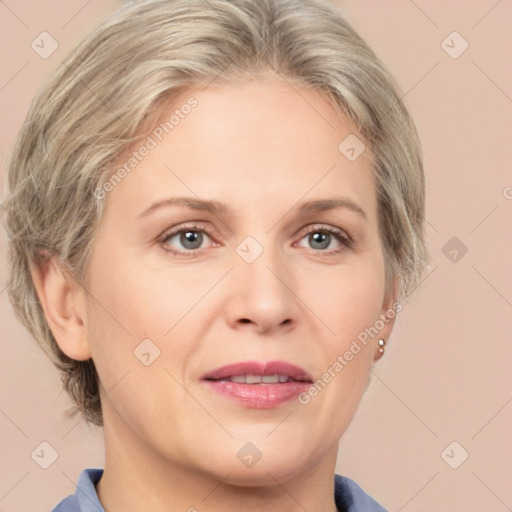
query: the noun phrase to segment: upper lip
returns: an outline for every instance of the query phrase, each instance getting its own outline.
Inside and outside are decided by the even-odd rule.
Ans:
[[[226,365],[209,372],[202,376],[202,380],[218,380],[241,375],[257,375],[264,376],[281,375],[290,377],[297,381],[313,382],[311,376],[303,369],[293,364],[282,361],[270,361],[266,362],[250,361],[247,361]]]

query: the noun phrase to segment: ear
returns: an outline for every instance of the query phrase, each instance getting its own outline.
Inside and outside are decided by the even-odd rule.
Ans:
[[[387,343],[391,335],[397,314],[402,308],[402,304],[398,300],[398,294],[399,290],[398,279],[394,278],[390,288],[390,292],[386,294],[385,300],[383,302],[379,319],[384,325],[379,331],[379,335],[375,337],[374,356],[374,362],[380,359],[384,353],[384,352],[380,350],[378,343],[381,338]]]
[[[85,318],[85,309],[84,292],[65,270],[61,268],[56,255],[39,264],[31,264],[31,271],[32,279],[49,326],[60,348],[69,358],[84,361],[91,358],[91,352],[89,346],[86,327],[84,322]]]

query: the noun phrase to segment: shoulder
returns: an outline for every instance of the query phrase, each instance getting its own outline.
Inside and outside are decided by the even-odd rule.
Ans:
[[[56,505],[51,512],[105,512],[100,503],[96,492],[95,485],[99,480],[103,473],[103,469],[97,468],[90,468],[82,470],[77,483],[75,493],[67,497]]]
[[[337,474],[335,476],[335,500],[337,508],[341,512],[387,512],[386,509],[370,496],[354,481],[347,477]]]

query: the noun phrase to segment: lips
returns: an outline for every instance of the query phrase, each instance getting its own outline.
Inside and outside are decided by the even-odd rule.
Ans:
[[[234,377],[233,382],[237,382],[237,377],[244,377],[248,378],[247,384],[252,384],[265,383],[265,380],[270,383],[265,377],[271,377],[278,376],[279,382],[286,377],[287,381],[312,382],[312,378],[304,369],[289,363],[281,361],[270,361],[265,363],[253,361],[247,361],[224,366],[205,374],[201,380],[213,380],[217,381],[224,380],[230,380]],[[262,380],[258,383],[257,378],[261,376]]]
[[[244,407],[258,409],[267,409],[274,408],[294,399],[301,393],[308,389],[312,382],[311,376],[303,369],[292,364],[280,361],[260,362],[248,361],[224,366],[205,374],[201,380],[204,386],[223,398],[227,398]]]

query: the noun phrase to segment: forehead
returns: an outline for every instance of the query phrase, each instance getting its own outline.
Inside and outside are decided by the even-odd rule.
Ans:
[[[363,138],[339,113],[321,92],[291,84],[279,78],[265,81],[249,80],[225,84],[212,84],[205,88],[193,87],[183,91],[163,108],[159,120],[148,130],[139,146],[150,145],[151,149],[135,165],[127,178],[117,185],[109,199],[122,195],[128,198],[131,205],[155,199],[155,195],[184,195],[220,201],[231,205],[236,209],[247,207],[261,208],[262,203],[269,204],[277,200],[289,207],[301,199],[314,199],[339,192],[372,211],[375,202],[374,183],[367,148],[356,160],[350,161],[340,149],[340,144],[349,137]],[[125,161],[130,157],[130,152],[123,156]]]

